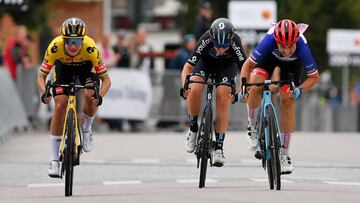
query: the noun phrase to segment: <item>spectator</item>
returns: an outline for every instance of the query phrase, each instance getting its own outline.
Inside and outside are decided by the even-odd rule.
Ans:
[[[125,43],[125,39],[126,33],[123,31],[119,31],[117,34],[117,42],[113,47],[114,54],[115,53],[119,55],[119,59],[116,64],[115,66],[121,68],[129,68],[130,66],[130,54],[127,46]]]
[[[21,64],[25,70],[29,69],[31,66],[31,59],[28,50],[32,40],[30,36],[28,34],[25,26],[19,26],[18,29],[17,35],[13,37],[9,38],[9,39],[6,44],[3,55],[4,59],[4,63],[5,65],[9,70],[11,76],[13,80],[16,80],[17,76],[17,66]]]
[[[206,1],[200,5],[199,12],[196,17],[195,20],[194,28],[194,32],[196,40],[197,40],[210,28],[213,12],[210,2]]]
[[[152,46],[147,42],[147,32],[145,28],[143,27],[139,27],[136,32],[134,37],[130,42],[129,46],[132,51],[136,54],[137,59],[135,63],[136,68],[140,68],[139,69],[148,71],[154,67],[154,62],[152,58],[148,55],[151,55],[152,50]]]
[[[104,33],[102,37],[101,42],[97,44],[97,46],[99,50],[102,55],[103,59],[103,61],[108,67],[112,67],[117,64],[118,60],[120,59],[120,55],[119,54],[115,54],[113,50],[110,45],[111,38],[109,33]]]
[[[196,44],[195,36],[191,34],[187,34],[189,35],[185,35],[184,40],[184,47],[180,49],[176,56],[172,61],[170,65],[170,69],[180,70],[181,71],[188,58],[190,55]]]
[[[350,90],[350,104],[353,106],[357,107],[358,114],[357,125],[357,131],[360,132],[360,81],[358,76],[356,76],[352,78],[352,82],[351,83],[353,84]]]

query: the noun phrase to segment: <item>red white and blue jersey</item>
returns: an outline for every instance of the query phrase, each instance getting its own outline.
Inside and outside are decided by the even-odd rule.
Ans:
[[[309,75],[315,74],[317,71],[317,65],[312,55],[305,36],[301,32],[298,40],[296,44],[296,49],[294,53],[291,57],[287,58],[282,55],[278,49],[274,35],[273,36],[274,31],[274,27],[270,28],[266,35],[260,43],[252,52],[250,56],[250,60],[256,64],[261,64],[268,54],[272,54],[278,59],[283,62],[292,61],[299,59],[303,65],[306,73]]]

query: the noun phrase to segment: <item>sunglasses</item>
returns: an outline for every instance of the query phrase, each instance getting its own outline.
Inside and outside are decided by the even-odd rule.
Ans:
[[[82,45],[83,41],[83,39],[81,38],[65,38],[64,41],[65,44],[71,46],[73,44],[77,45],[78,46]]]
[[[230,47],[230,42],[225,43],[221,44],[219,44],[215,39],[214,42],[214,46],[217,48],[225,48],[225,49]]]

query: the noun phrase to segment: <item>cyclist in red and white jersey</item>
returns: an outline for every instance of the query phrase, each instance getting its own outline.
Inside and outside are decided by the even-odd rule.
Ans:
[[[296,24],[293,20],[284,19],[273,25],[269,30],[264,38],[260,43],[252,52],[250,56],[243,65],[240,78],[246,77],[248,82],[261,82],[270,78],[276,66],[280,68],[280,80],[286,80],[291,73],[294,78],[294,83],[296,87],[293,92],[290,92],[290,85],[283,85],[280,89],[280,127],[282,143],[281,152],[281,169],[283,174],[290,174],[293,170],[288,151],[289,151],[290,139],[294,129],[295,120],[294,109],[294,101],[300,98],[303,93],[310,90],[319,80],[318,68],[313,58],[305,37],[303,34],[308,25],[304,24]],[[247,98],[248,120],[248,132],[247,139],[251,148],[255,149],[259,142],[257,132],[256,116],[259,110],[262,97],[263,87],[252,87],[249,92],[249,97]],[[300,78],[302,69],[307,73],[307,79],[301,83]],[[245,95],[241,92],[239,95],[240,100],[245,100]]]

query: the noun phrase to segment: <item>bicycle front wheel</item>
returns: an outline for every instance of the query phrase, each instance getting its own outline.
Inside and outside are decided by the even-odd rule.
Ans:
[[[199,151],[200,153],[200,173],[199,188],[201,188],[205,187],[205,182],[206,178],[207,168],[209,156],[209,152],[211,140],[212,126],[212,111],[210,107],[206,106],[203,113],[201,120],[201,122],[199,131],[200,141],[199,145],[200,149]]]
[[[270,136],[270,149],[271,157],[270,161],[271,163],[271,173],[273,178],[273,182],[276,186],[276,190],[280,190],[281,188],[281,172],[279,155],[280,149],[280,143],[278,137],[278,132],[276,120],[276,116],[273,107],[269,106],[267,107],[268,117],[268,124]]]
[[[65,166],[65,196],[70,196],[72,195],[73,181],[74,159],[75,139],[75,114],[74,112],[71,108],[68,113],[66,124],[65,143],[66,144],[65,149],[65,154],[64,158]]]

